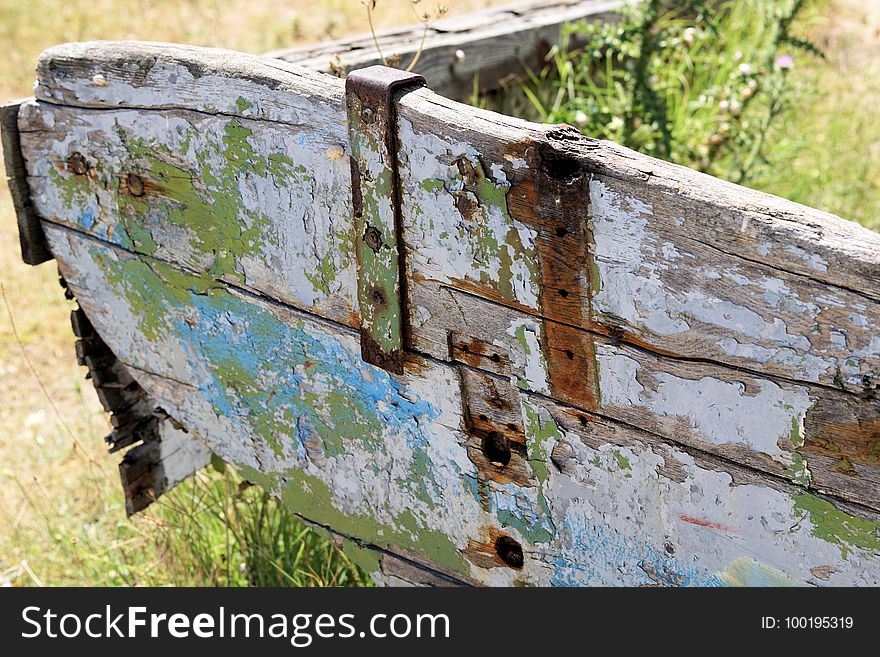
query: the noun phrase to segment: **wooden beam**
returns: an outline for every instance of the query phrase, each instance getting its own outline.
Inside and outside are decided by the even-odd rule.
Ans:
[[[524,75],[528,68],[537,71],[545,67],[544,57],[560,39],[560,31],[566,23],[587,19],[593,21],[613,21],[624,0],[531,0],[431,22],[426,33],[422,24],[380,32],[376,39],[388,65],[405,68],[421,52],[414,70],[424,76],[434,91],[445,96],[460,99],[469,98],[475,90],[485,91],[497,89],[502,84]],[[268,55],[315,70],[342,76],[349,71],[383,63],[372,35],[368,34],[336,41],[271,51]]]
[[[52,259],[36,213],[31,202],[26,180],[26,165],[22,157],[19,138],[18,117],[19,107],[28,99],[10,102],[0,107],[0,131],[7,181],[17,218],[22,259],[26,264],[37,265]]]

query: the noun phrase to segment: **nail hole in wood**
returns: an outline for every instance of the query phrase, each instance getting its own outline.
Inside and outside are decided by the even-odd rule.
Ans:
[[[498,431],[491,431],[483,438],[481,446],[483,452],[487,459],[494,464],[505,466],[510,462],[511,452],[508,439]]]
[[[490,360],[495,363],[499,363],[501,359],[499,355],[495,353],[491,355]]]
[[[507,566],[517,569],[522,569],[524,562],[524,557],[521,545],[515,540],[508,536],[499,536],[495,542],[495,549],[498,556]]]
[[[569,360],[573,360],[574,358],[574,353],[570,350],[566,350],[565,353],[566,355]]]
[[[563,298],[567,298],[569,294],[568,290],[563,289],[559,289],[558,292],[559,296]]]
[[[561,238],[565,238],[567,236],[568,232],[566,228],[562,227],[557,227],[556,232],[557,237]]]

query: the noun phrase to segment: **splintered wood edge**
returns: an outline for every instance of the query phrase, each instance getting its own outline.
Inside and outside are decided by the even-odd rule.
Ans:
[[[33,98],[15,100],[0,107],[0,129],[7,180],[17,219],[22,260],[28,265],[37,265],[52,259],[40,221],[31,202],[27,179],[27,172],[20,145],[18,122],[19,107]]]

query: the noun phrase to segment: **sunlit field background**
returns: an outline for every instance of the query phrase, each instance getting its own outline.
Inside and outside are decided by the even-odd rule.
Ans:
[[[64,300],[53,262],[33,268],[21,264],[14,212],[5,185],[0,185],[0,564],[0,585],[364,585],[368,578],[322,536],[310,530],[256,488],[243,486],[232,470],[211,470],[173,491],[143,515],[127,521],[117,474],[118,455],[106,455],[102,438],[110,428],[83,370],[76,365],[69,319],[71,304]],[[880,0],[830,0],[817,3],[803,18],[800,28],[828,55],[791,71],[819,90],[795,112],[785,130],[800,137],[799,148],[775,174],[757,183],[763,189],[880,229]],[[222,47],[257,53],[282,47],[335,38],[366,30],[366,14],[360,0],[0,0],[0,101],[30,95],[36,58],[43,48],[62,42],[95,39],[140,39]],[[416,22],[408,0],[378,0],[374,16],[377,29]],[[451,16],[501,2],[489,0],[445,0]]]

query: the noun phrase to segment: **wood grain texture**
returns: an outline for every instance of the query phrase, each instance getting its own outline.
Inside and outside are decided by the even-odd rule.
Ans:
[[[544,59],[553,44],[559,43],[561,29],[567,23],[585,19],[598,22],[614,20],[616,11],[624,4],[621,0],[531,0],[431,22],[427,32],[421,24],[377,33],[376,40],[389,65],[406,68],[419,51],[424,35],[424,43],[414,71],[424,75],[433,90],[447,97],[462,99],[469,98],[475,90],[488,91],[525,74],[527,70],[539,71],[545,64]],[[371,33],[336,41],[271,51],[267,55],[319,71],[344,76],[348,71],[383,63]]]
[[[110,336],[114,349],[140,383],[174,416],[185,418],[190,429],[249,478],[277,494],[305,518],[370,545],[480,584],[631,584],[698,585],[808,583],[873,584],[878,582],[876,513],[829,501],[741,466],[693,454],[642,431],[595,417],[580,421],[581,414],[512,387],[496,389],[521,416],[526,480],[488,476],[495,464],[471,460],[462,413],[461,386],[453,366],[428,360],[396,377],[360,361],[358,334],[226,285],[207,296],[197,294],[193,275],[155,261],[47,222],[47,235],[65,276],[100,333]],[[522,548],[523,562],[515,568],[497,556],[498,538],[507,536]],[[821,567],[828,579],[819,582],[810,570]]]
[[[816,583],[815,567],[835,584],[877,581],[878,417],[880,236],[833,216],[710,178],[559,127],[541,126],[460,105],[427,90],[411,91],[399,101],[397,135],[410,336],[403,374],[392,376],[361,361],[346,132],[339,80],[294,67],[234,53],[148,44],[80,44],[49,50],[40,61],[36,101],[22,106],[19,125],[33,199],[62,269],[101,336],[168,413],[312,522],[456,579],[480,583],[631,584]]]
[[[27,173],[21,152],[18,125],[19,106],[28,101],[22,100],[9,103],[0,107],[0,132],[7,182],[17,219],[21,255],[24,262],[30,265],[37,265],[52,259],[39,223],[39,219],[30,200],[30,194],[27,183]]]

